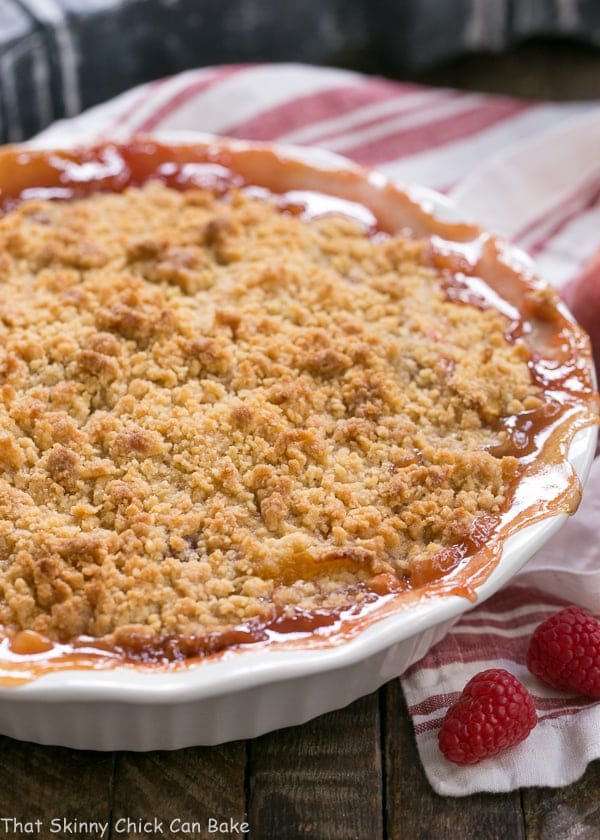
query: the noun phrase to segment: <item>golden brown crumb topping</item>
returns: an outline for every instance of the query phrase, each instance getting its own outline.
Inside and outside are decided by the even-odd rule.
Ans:
[[[220,198],[200,189],[178,192],[154,182],[145,187],[66,202],[27,201],[0,220],[0,586],[0,623],[13,630],[29,628],[55,639],[134,632],[137,628],[157,636],[202,634],[284,610],[340,607],[348,601],[348,586],[390,575],[408,578],[445,547],[461,541],[477,517],[500,512],[519,462],[485,451],[501,438],[499,418],[540,405],[528,368],[529,350],[522,341],[506,341],[507,319],[498,312],[448,300],[440,274],[427,266],[425,242],[405,237],[370,237],[348,217],[332,215],[307,221],[239,190]]]

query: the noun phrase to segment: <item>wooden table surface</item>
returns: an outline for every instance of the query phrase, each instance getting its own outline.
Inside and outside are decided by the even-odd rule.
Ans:
[[[526,789],[503,795],[484,794],[460,798],[439,797],[429,786],[422,771],[398,679],[371,695],[311,722],[245,742],[167,752],[137,753],[95,753],[21,743],[5,738],[0,739],[0,837],[29,837],[27,821],[41,820],[41,829],[34,837],[101,837],[100,831],[90,832],[73,821],[109,823],[103,837],[175,838],[250,837],[259,840],[384,840],[441,840],[446,837],[479,840],[597,840],[600,836],[600,760],[593,763],[580,781],[564,789]],[[208,831],[211,819],[232,829],[247,821],[249,833]],[[127,819],[153,823],[147,831],[123,832]]]
[[[580,781],[563,789],[532,788],[501,795],[484,794],[460,798],[442,798],[431,790],[422,771],[399,682],[394,680],[376,693],[307,724],[248,741],[207,748],[192,748],[171,752],[103,754],[37,746],[0,738],[0,837],[81,838],[250,837],[256,840],[381,840],[441,840],[446,837],[473,840],[600,840],[600,760],[592,763]],[[522,48],[502,58],[468,58],[419,76],[418,81],[543,98],[600,97],[600,53],[573,47],[540,44]],[[371,56],[362,69],[393,74],[393,69],[377,67]],[[108,823],[107,831],[85,831],[89,822]],[[154,823],[145,831],[138,821]],[[249,833],[240,832],[247,821]]]

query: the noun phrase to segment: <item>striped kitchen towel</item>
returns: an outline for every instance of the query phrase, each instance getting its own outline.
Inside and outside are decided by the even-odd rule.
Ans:
[[[592,0],[469,0],[451,3],[441,0],[376,0],[367,4],[364,0],[306,0],[287,4],[285,16],[276,14],[277,5],[266,0],[232,0],[224,4],[194,0],[1,0],[0,5],[0,142],[23,140],[60,117],[71,116],[142,81],[203,64],[278,60],[283,56],[291,60],[324,64],[334,63],[339,56],[365,55],[396,68],[420,70],[455,56],[480,51],[500,51],[533,36],[561,36],[596,44],[600,27],[600,6]]]
[[[76,118],[54,125],[40,136],[48,144],[108,137],[125,138],[136,132],[195,130],[251,139],[320,146],[379,169],[402,183],[418,182],[450,194],[466,215],[526,247],[536,258],[543,276],[560,288],[577,277],[600,244],[600,107],[595,103],[547,104],[398,83],[340,70],[285,64],[213,67],[184,73],[139,87]],[[600,704],[543,687],[529,675],[524,665],[527,641],[535,625],[560,607],[566,598],[597,613],[600,609],[600,556],[595,527],[600,513],[600,463],[595,462],[582,508],[509,586],[487,602],[467,613],[430,653],[401,677],[425,771],[433,787],[442,794],[462,795],[482,790],[505,791],[524,785],[563,785],[577,779],[591,759],[600,757]],[[446,762],[437,749],[437,730],[447,707],[474,673],[492,665],[508,668],[527,684],[535,698],[540,722],[527,742],[474,768],[459,768]],[[600,289],[600,269],[587,269],[585,284],[570,286],[583,294],[582,311],[590,310],[599,323],[600,294],[586,296],[587,288]]]
[[[525,665],[528,642],[536,626],[569,603],[579,604],[600,617],[600,550],[597,537],[597,524],[600,520],[600,459],[595,459],[582,504],[576,514],[503,590],[465,615],[434,648],[401,678],[408,709],[413,721],[419,753],[428,779],[438,794],[460,796],[480,791],[502,792],[528,786],[563,786],[580,778],[589,762],[600,757],[600,702],[551,688],[532,676]],[[530,691],[536,706],[538,723],[525,742],[475,766],[459,767],[445,760],[439,752],[437,741],[439,727],[449,705],[456,701],[467,681],[478,672],[488,668],[504,668],[516,676]]]

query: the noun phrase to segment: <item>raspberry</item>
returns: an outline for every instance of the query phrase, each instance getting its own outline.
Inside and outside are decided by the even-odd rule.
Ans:
[[[580,607],[571,605],[550,617],[537,627],[530,641],[527,657],[527,665],[530,671],[541,680],[556,688],[576,692],[596,699],[600,699],[600,622]]]
[[[474,676],[466,685],[458,701],[448,709],[438,736],[440,750],[448,760],[461,765],[474,764],[524,740],[538,721],[532,698],[526,688],[512,675],[504,669],[488,669]]]

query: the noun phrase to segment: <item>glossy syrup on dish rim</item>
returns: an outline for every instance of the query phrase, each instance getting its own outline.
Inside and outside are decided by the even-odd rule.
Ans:
[[[479,308],[495,308],[507,316],[506,340],[524,339],[533,349],[529,366],[533,382],[544,390],[545,400],[540,408],[502,419],[501,427],[507,438],[490,451],[519,458],[524,472],[508,494],[510,503],[500,515],[479,517],[464,540],[441,551],[410,580],[385,574],[353,588],[361,593],[361,603],[344,609],[282,615],[205,636],[155,639],[129,637],[126,649],[106,639],[82,638],[65,643],[54,643],[27,629],[0,641],[0,684],[18,684],[58,670],[104,669],[118,667],[177,668],[265,644],[288,647],[319,647],[341,644],[372,622],[433,595],[459,595],[474,601],[477,588],[499,561],[505,539],[527,525],[561,512],[573,513],[581,494],[580,483],[566,456],[577,431],[598,421],[588,338],[522,267],[510,265],[505,245],[473,225],[448,224],[435,219],[414,201],[382,179],[358,169],[317,171],[295,159],[287,159],[267,148],[223,144],[166,146],[145,138],[126,144],[105,143],[81,151],[30,151],[9,147],[0,157],[0,212],[6,212],[27,199],[70,200],[99,191],[118,192],[156,177],[175,190],[201,186],[223,196],[234,186],[277,204],[280,210],[306,219],[329,213],[343,213],[360,223],[368,236],[384,236],[400,229],[428,237],[430,265],[439,272],[447,299]]]

